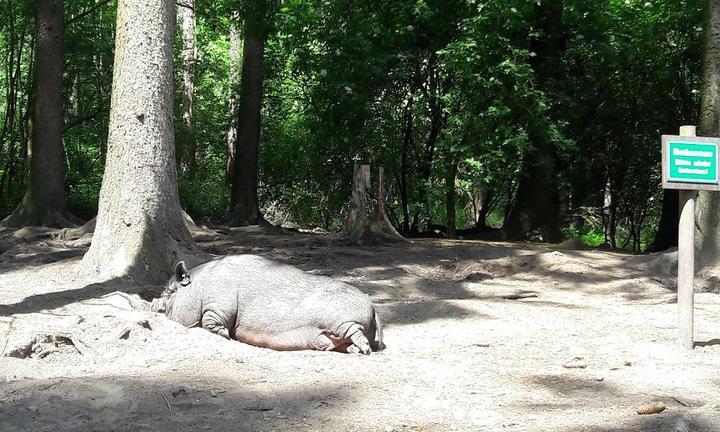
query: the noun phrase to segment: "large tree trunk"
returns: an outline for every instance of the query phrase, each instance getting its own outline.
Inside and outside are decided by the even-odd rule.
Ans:
[[[701,136],[720,136],[720,0],[707,0],[706,5],[705,41],[703,70],[703,86],[701,96],[701,107],[699,131]],[[701,192],[698,196],[696,204],[696,216],[698,229],[696,231],[696,260],[700,266],[712,266],[720,264],[720,195],[716,192]]]
[[[559,219],[559,206],[560,202],[555,173],[554,163],[547,152],[552,151],[545,137],[535,140],[537,147],[529,152],[523,159],[523,168],[513,207],[503,225],[504,236],[508,240],[520,240],[528,238],[533,232],[539,232],[544,242],[559,242],[561,238]]]
[[[35,97],[32,136],[30,147],[31,168],[29,185],[22,201],[15,211],[3,223],[12,226],[36,225],[57,226],[67,226],[76,224],[77,220],[66,212],[63,148],[62,138],[63,116],[64,24],[63,0],[43,0],[37,2],[36,17],[36,27],[35,74],[34,87]]]
[[[177,3],[177,19],[180,29],[182,44],[181,50],[183,83],[182,102],[182,118],[185,131],[181,150],[180,167],[183,173],[192,175],[195,169],[197,148],[194,133],[194,88],[193,71],[197,56],[196,49],[196,38],[195,31],[196,25],[195,0],[183,0]]]
[[[116,25],[116,40],[108,146],[108,155],[101,189],[97,225],[90,249],[81,262],[81,273],[102,279],[129,276],[138,281],[160,281],[168,275],[182,245],[190,245],[192,241],[181,217],[177,186],[173,132],[173,101],[172,52],[174,5],[172,0],[119,0]]]
[[[231,193],[230,226],[256,225],[263,220],[259,210],[257,194],[258,178],[258,159],[261,124],[261,110],[263,91],[264,37],[256,35],[246,29],[244,40],[241,88],[238,113],[238,133],[235,151],[232,188]]]
[[[235,22],[236,18],[233,17],[230,26],[230,51],[229,80],[230,84],[229,93],[229,105],[228,107],[230,122],[227,135],[228,157],[226,169],[227,180],[232,181],[236,145],[238,134],[237,101],[240,82],[240,72],[241,59],[240,55],[241,44],[240,35]]]
[[[510,240],[526,239],[532,232],[539,231],[546,242],[559,242],[561,238],[560,197],[556,175],[556,151],[546,130],[535,121],[531,121],[529,136],[529,140],[534,146],[523,159],[517,195],[512,209],[505,221],[503,228],[506,238]],[[540,86],[551,85],[554,76],[558,71],[559,61],[564,45],[562,22],[563,6],[561,2],[543,2],[536,7],[536,20],[543,32],[543,36],[533,43],[533,51],[537,54],[532,64]]]

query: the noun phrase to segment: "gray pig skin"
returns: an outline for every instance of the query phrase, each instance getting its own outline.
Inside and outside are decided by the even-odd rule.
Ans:
[[[383,350],[382,328],[374,307],[368,296],[354,287],[327,277],[311,275],[294,267],[253,255],[236,255],[226,257],[197,266],[188,272],[183,261],[177,264],[174,273],[160,298],[153,300],[152,311],[163,312],[171,319],[189,327],[200,325],[211,332],[252,345],[280,350],[299,350],[308,349],[369,354],[371,350]]]

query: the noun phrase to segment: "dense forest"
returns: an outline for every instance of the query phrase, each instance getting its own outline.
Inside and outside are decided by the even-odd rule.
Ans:
[[[677,242],[677,193],[661,191],[659,135],[699,121],[703,49],[703,3],[698,0],[581,0],[549,1],[505,0],[418,0],[383,2],[272,0],[179,0],[176,4],[173,52],[175,153],[181,207],[195,219],[234,225],[265,223],[339,231],[348,212],[354,163],[384,168],[387,218],[403,236],[487,237],[555,242],[578,237],[588,244],[638,251],[667,248]],[[117,1],[95,0],[51,1],[1,0],[0,25],[0,213],[9,224],[73,225],[96,216],[108,149],[116,41]],[[30,162],[38,155],[54,169],[42,168],[43,175],[33,179]]]

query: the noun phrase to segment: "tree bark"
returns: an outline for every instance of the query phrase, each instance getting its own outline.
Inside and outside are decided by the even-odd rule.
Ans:
[[[539,231],[544,241],[553,243],[561,241],[560,197],[556,175],[556,151],[544,126],[531,119],[528,133],[530,142],[535,146],[524,156],[518,190],[513,207],[505,221],[503,228],[506,239],[511,240],[525,239],[535,231]],[[543,32],[543,36],[533,43],[533,51],[537,54],[532,63],[539,85],[548,87],[558,70],[560,57],[564,47],[564,39],[562,25],[563,6],[561,2],[543,2],[535,7],[536,20]]]
[[[194,85],[193,72],[197,56],[195,31],[196,25],[195,0],[183,0],[177,4],[177,21],[181,31],[182,49],[182,73],[183,77],[182,100],[182,121],[186,130],[181,150],[180,167],[183,174],[193,175],[195,169],[197,154],[197,147],[194,132]]]
[[[455,181],[457,173],[457,162],[453,160],[449,164],[446,179],[446,211],[447,215],[446,226],[446,237],[452,239],[456,238],[456,208]]]
[[[42,0],[37,2],[36,10],[35,67],[34,92],[35,96],[32,135],[29,151],[30,155],[30,181],[24,198],[14,212],[2,222],[7,225],[12,226],[38,225],[53,226],[73,226],[79,221],[67,213],[66,208],[62,130],[64,117],[63,108],[64,32],[63,0]]]
[[[370,187],[370,165],[358,165],[356,164],[353,169],[353,176],[350,207],[343,231],[343,235],[348,237],[352,243],[357,244],[361,242],[369,223],[367,215],[367,199],[366,195],[367,191]]]
[[[667,189],[663,191],[663,198],[661,216],[657,232],[654,241],[648,248],[648,252],[656,252],[665,250],[669,248],[678,246],[679,202],[679,195],[677,190]]]
[[[404,116],[403,120],[404,124],[403,141],[401,159],[400,188],[400,195],[403,215],[402,230],[405,235],[410,231],[410,219],[409,204],[407,176],[409,168],[408,158],[410,150],[413,146],[413,115],[412,113],[413,99],[412,95],[410,95],[404,109]]]
[[[381,242],[393,242],[405,240],[397,231],[388,219],[385,207],[384,169],[380,166],[378,174],[378,185],[377,202],[372,220],[367,217],[367,191],[371,186],[371,174],[369,165],[356,165],[354,167],[350,207],[348,215],[341,235],[345,236],[354,244],[369,244]]]
[[[100,195],[97,225],[91,246],[80,264],[81,274],[103,279],[128,276],[139,282],[161,280],[167,277],[184,246],[192,247],[190,235],[182,219],[177,187],[173,125],[173,96],[172,53],[174,5],[172,0],[118,0],[115,52],[107,160]]]
[[[261,111],[263,91],[264,50],[265,42],[264,37],[256,35],[246,29],[243,48],[243,61],[241,87],[238,111],[238,133],[234,159],[233,178],[231,193],[230,226],[256,225],[263,220],[259,210],[257,195],[258,177],[258,158],[261,127]]]
[[[539,232],[545,242],[559,242],[561,238],[559,219],[559,196],[553,162],[547,156],[545,152],[550,151],[543,137],[535,141],[540,147],[530,151],[523,159],[523,167],[513,207],[503,225],[503,232],[507,240],[521,240],[526,239],[534,232]]]
[[[230,96],[228,109],[230,121],[227,135],[228,159],[226,169],[227,180],[232,181],[235,154],[236,152],[235,148],[238,135],[238,126],[237,109],[238,91],[240,83],[241,49],[241,44],[240,35],[235,22],[236,18],[232,18],[230,26],[230,50],[229,81],[230,85],[229,92]]]
[[[701,103],[699,132],[700,136],[720,136],[720,0],[708,0],[706,4],[705,41],[703,65],[703,84],[701,96]],[[708,192],[700,191],[696,203],[696,218],[697,222],[696,237],[696,260],[699,267],[708,266],[714,266],[720,264],[720,195],[716,192]]]

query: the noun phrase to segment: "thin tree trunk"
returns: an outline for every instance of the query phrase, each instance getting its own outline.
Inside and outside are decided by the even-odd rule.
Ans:
[[[44,0],[37,2],[36,17],[36,28],[35,73],[34,88],[35,98],[32,135],[30,154],[31,169],[29,185],[23,200],[14,212],[3,223],[12,226],[36,225],[59,226],[74,225],[77,221],[66,212],[63,147],[62,139],[63,113],[64,25],[63,0]]]
[[[117,30],[115,52],[107,161],[101,189],[97,225],[90,249],[83,258],[80,269],[83,274],[103,279],[117,277],[129,276],[138,281],[160,281],[168,275],[183,246],[191,247],[192,241],[181,216],[177,186],[172,116],[173,108],[172,46],[173,36],[174,5],[172,0],[119,0],[116,25]]]
[[[236,144],[238,136],[238,128],[237,105],[238,96],[240,81],[241,51],[241,43],[240,34],[235,23],[236,17],[231,19],[230,30],[230,54],[229,77],[230,86],[229,91],[229,107],[228,107],[230,122],[227,135],[228,159],[226,169],[226,176],[229,181],[232,181],[235,153],[236,155]]]
[[[699,131],[701,136],[720,136],[720,0],[707,0],[706,5],[705,40],[703,70],[703,86],[701,96],[701,107]],[[698,195],[696,206],[696,217],[698,229],[696,231],[696,259],[699,266],[714,266],[720,264],[720,195],[716,192],[705,192],[701,191]]]
[[[421,179],[418,189],[418,196],[420,201],[424,206],[425,214],[424,221],[425,229],[428,229],[432,222],[432,217],[428,200],[428,184],[432,175],[432,169],[436,151],[438,139],[445,125],[445,116],[442,109],[442,102],[440,96],[441,89],[440,88],[437,56],[433,53],[429,58],[427,90],[421,87],[428,101],[428,107],[430,114],[430,128],[425,145],[425,152],[420,171]]]
[[[413,99],[411,95],[405,107],[404,120],[404,132],[402,149],[401,162],[400,189],[400,193],[403,216],[402,230],[404,234],[408,233],[410,229],[409,203],[407,177],[409,152],[413,145],[413,117],[412,113]]]
[[[446,211],[447,215],[446,228],[446,236],[452,239],[456,238],[456,205],[455,182],[458,167],[457,162],[454,160],[449,163],[446,179]]]
[[[196,36],[195,31],[196,25],[195,0],[183,0],[177,4],[177,21],[181,32],[182,48],[182,73],[183,77],[182,100],[182,118],[183,124],[186,129],[181,150],[180,166],[183,173],[192,176],[195,170],[197,154],[197,147],[194,132],[194,84],[193,73],[197,55],[196,48]]]
[[[238,111],[238,134],[235,152],[232,189],[231,193],[230,226],[252,225],[260,223],[262,219],[259,209],[257,196],[258,176],[258,159],[261,124],[261,110],[263,91],[264,48],[265,44],[264,38],[256,36],[246,29],[243,48],[243,60],[241,90]]]

